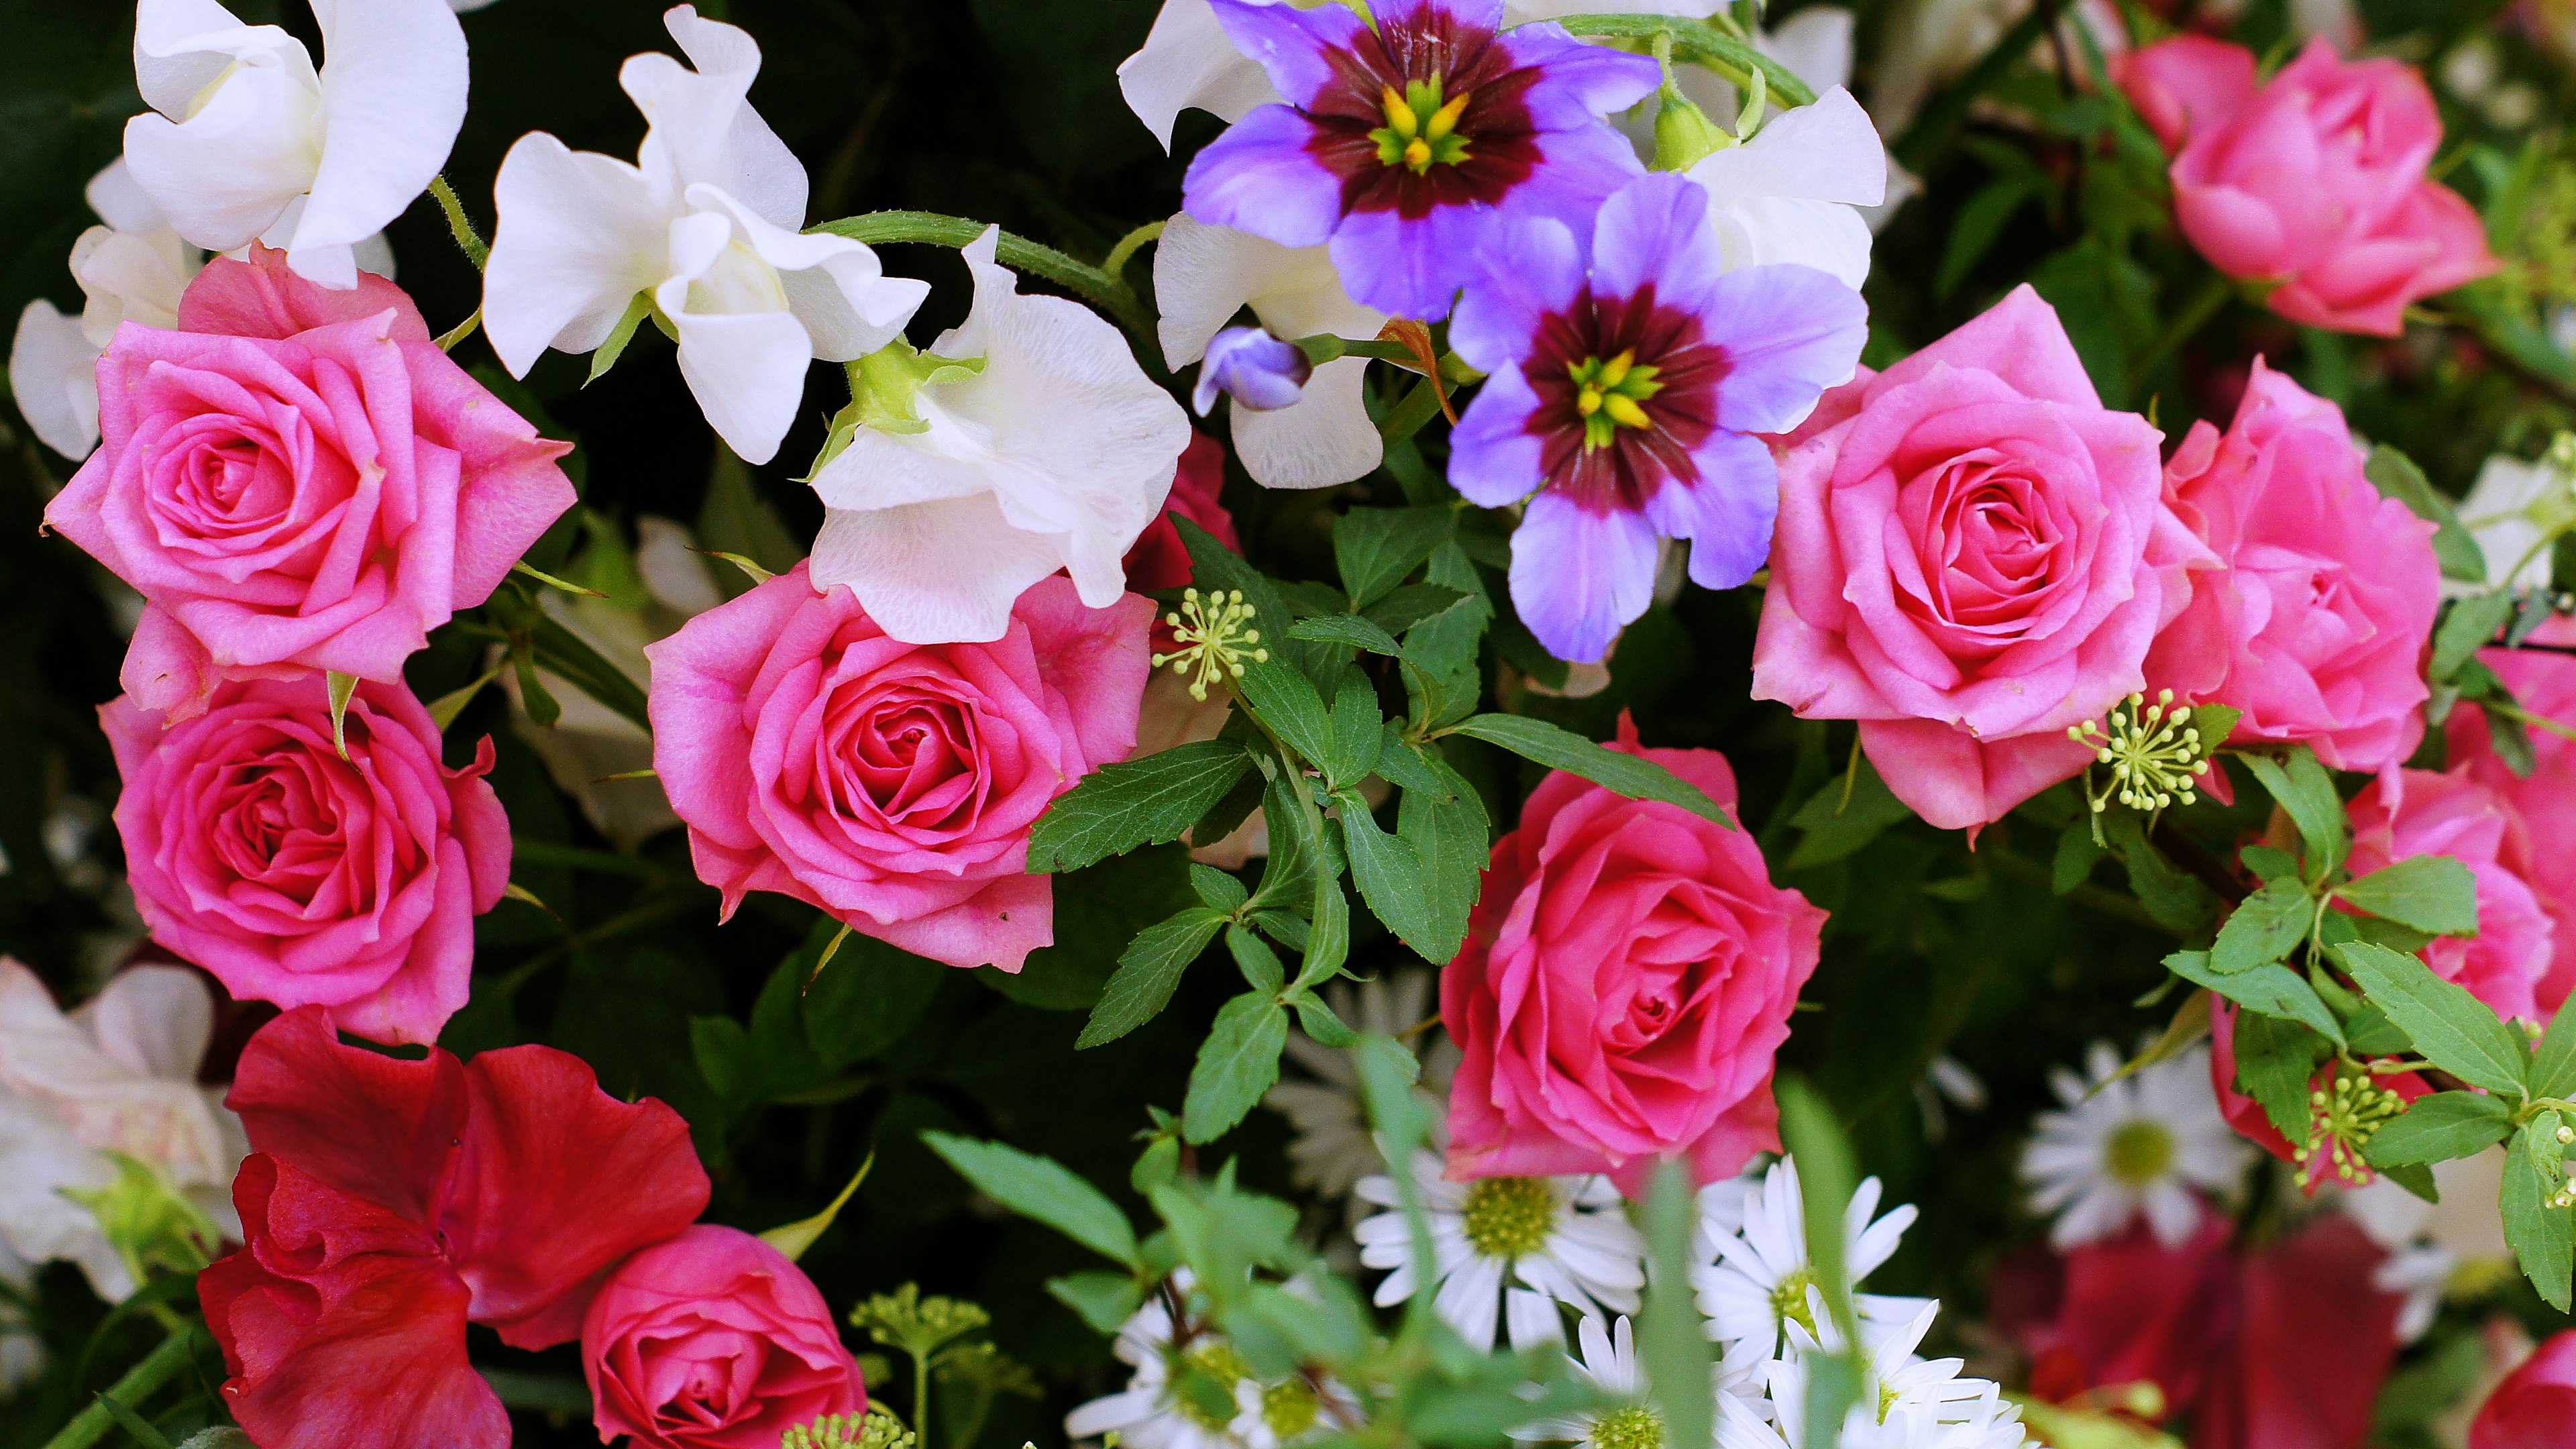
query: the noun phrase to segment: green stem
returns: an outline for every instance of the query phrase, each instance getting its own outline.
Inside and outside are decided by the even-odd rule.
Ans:
[[[1891,147],[1899,162],[1918,173],[1944,148],[1967,115],[1975,100],[2000,81],[2045,33],[2057,9],[2054,5],[2037,3],[2023,19],[2007,30],[1969,72],[1925,108]]]
[[[913,1427],[919,1449],[930,1449],[929,1356],[916,1350],[913,1354],[915,1368],[914,1383],[915,1390]]]
[[[428,190],[444,211],[454,239],[472,263],[480,270],[488,261],[489,249],[470,221],[459,198],[443,174],[432,177]]]
[[[1747,41],[1727,34],[1706,21],[1664,15],[1610,14],[1561,17],[1558,23],[1575,35],[1655,45],[1659,36],[1669,36],[1672,58],[1712,71],[1742,90],[1749,88],[1752,71],[1764,72],[1766,91],[1782,109],[1810,104],[1817,98],[1811,87],[1780,63],[1759,53]]]
[[[435,339],[437,346],[443,351],[451,352],[480,328],[482,317],[479,306],[466,320],[450,331]]]
[[[1077,293],[1142,335],[1151,335],[1154,322],[1132,290],[1111,272],[1085,264],[1062,252],[1005,231],[998,238],[997,261],[1016,270],[1037,275]],[[986,222],[916,211],[881,211],[823,222],[807,230],[843,236],[869,244],[919,244],[964,248],[989,229]]]
[[[2149,348],[2132,363],[2128,379],[2132,390],[2142,386],[2153,372],[2173,355],[2221,310],[2234,293],[2234,282],[2224,274],[2212,271],[2202,286]]]
[[[1159,238],[1167,222],[1157,219],[1134,228],[1116,244],[1102,263],[1102,272],[1124,285],[1125,269],[1144,245]]]
[[[132,1367],[107,1390],[105,1395],[132,1409],[144,1402],[189,1363],[193,1352],[194,1326],[183,1325],[143,1360]],[[86,1449],[105,1435],[116,1421],[112,1411],[102,1402],[93,1401],[44,1444],[44,1449]]]
[[[1392,408],[1380,426],[1385,442],[1390,445],[1412,436],[1440,411],[1439,390],[1435,379],[1424,378]]]

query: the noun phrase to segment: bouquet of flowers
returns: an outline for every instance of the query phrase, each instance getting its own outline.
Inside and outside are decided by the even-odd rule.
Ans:
[[[627,1440],[638,1449],[2019,1449],[2536,1449],[2576,1431],[2576,300],[2576,18],[2564,0],[975,0],[455,0],[148,0],[15,14],[0,130],[10,308],[0,954],[0,1449],[478,1449]]]

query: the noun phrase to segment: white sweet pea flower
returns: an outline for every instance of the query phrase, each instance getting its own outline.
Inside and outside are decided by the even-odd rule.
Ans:
[[[226,252],[259,240],[287,249],[293,270],[327,287],[354,288],[364,246],[424,191],[443,163],[465,116],[468,58],[462,30],[444,0],[312,0],[326,55],[318,73],[302,44],[276,25],[246,26],[214,0],[139,0],[134,54],[138,86],[152,110],[127,122],[124,155],[136,181],[189,243]]]
[[[1872,237],[1869,222],[1859,208],[1876,207],[1886,199],[1888,171],[1884,147],[1865,110],[1839,85],[1822,93],[1815,103],[1773,115],[1743,144],[1714,151],[1686,173],[1708,193],[1714,230],[1726,270],[1768,263],[1797,263],[1827,271],[1857,290],[1868,274]]]
[[[1119,329],[1068,298],[1020,295],[1015,274],[995,262],[1000,229],[989,228],[961,252],[976,283],[969,317],[921,355],[900,344],[860,364],[859,398],[839,418],[810,482],[827,510],[811,556],[816,587],[849,586],[870,616],[893,637],[908,643],[991,641],[1004,636],[1018,595],[1061,568],[1069,572],[1086,607],[1107,608],[1124,594],[1123,555],[1162,508],[1191,429],[1182,408],[1140,371]]]
[[[161,328],[174,328],[180,296],[203,263],[203,254],[178,236],[120,159],[102,170],[85,188],[86,200],[106,224],[89,228],[74,243],[68,267],[85,294],[82,315],[68,318],[46,300],[31,301],[22,312],[10,351],[9,374],[12,393],[39,440],[68,458],[85,458],[98,441],[95,365],[123,320]]]
[[[1233,229],[1202,224],[1182,212],[1169,219],[1157,242],[1154,285],[1162,313],[1157,332],[1167,363],[1177,369],[1201,360],[1209,342],[1247,304],[1272,335],[1289,340],[1325,333],[1362,340],[1376,337],[1387,316],[1350,300],[1323,247],[1289,248]],[[1273,488],[1310,489],[1345,483],[1372,471],[1382,460],[1383,440],[1366,411],[1362,388],[1368,358],[1344,357],[1317,366],[1295,405],[1264,412],[1231,406],[1231,425],[1238,454],[1255,481]]]
[[[746,101],[761,55],[748,33],[680,5],[665,13],[666,26],[695,69],[657,52],[629,58],[620,83],[649,121],[636,164],[569,148],[547,132],[530,133],[512,147],[495,181],[497,225],[485,274],[484,328],[512,375],[523,375],[547,347],[578,354],[623,341],[649,307],[657,325],[677,338],[680,369],[712,427],[738,456],[755,463],[770,460],[798,412],[805,373],[813,360],[848,362],[873,352],[897,336],[929,290],[921,280],[885,277],[872,250],[848,237],[802,234],[808,185],[801,165]]]
[[[114,1152],[140,1163],[226,1234],[240,1236],[228,1186],[248,1146],[237,1119],[221,1105],[222,1090],[199,1087],[194,1079],[214,1026],[211,994],[196,974],[176,967],[142,966],[120,973],[91,1001],[66,1016],[41,980],[15,960],[0,958],[0,1241],[29,1261],[65,1259],[79,1263],[101,1298],[119,1302],[137,1286],[130,1267],[109,1241],[91,1209],[65,1193],[105,1190],[119,1179]]]
[[[2552,573],[2552,552],[2547,543],[2555,533],[2576,522],[2576,440],[2555,445],[2538,461],[2527,461],[2503,453],[2488,457],[2458,511],[2462,524],[2480,545],[2489,576],[2484,586],[2445,580],[2444,592],[2455,595],[2549,585]]]

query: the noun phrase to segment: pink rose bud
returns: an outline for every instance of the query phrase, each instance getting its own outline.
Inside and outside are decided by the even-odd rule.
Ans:
[[[2258,82],[2256,57],[2245,48],[2187,34],[2114,59],[2114,75],[2169,150],[2177,216],[2185,235],[2211,264],[2231,277],[2279,284],[2269,305],[2293,322],[2340,331],[2396,336],[2408,304],[2497,271],[2478,216],[2459,195],[2426,176],[2442,137],[2439,113],[2419,71],[2390,58],[2344,63],[2321,37],[2267,82]]]
[[[2485,786],[2515,811],[2526,844],[2523,877],[2552,923],[2552,965],[2535,989],[2535,1007],[2553,1016],[2576,985],[2576,743],[2540,727],[2527,731],[2537,764],[2530,776],[2518,776],[2494,751],[2484,710],[2465,706],[2453,710],[2447,728],[2452,769]],[[2541,651],[2493,649],[2481,653],[2526,710],[2568,724],[2576,724],[2576,659]],[[2531,636],[2534,642],[2562,646],[2576,644],[2576,620],[2553,618]]]
[[[595,1422],[603,1443],[628,1434],[638,1449],[775,1449],[785,1432],[827,1415],[859,1413],[867,1403],[864,1382],[822,1295],[792,1261],[759,1238],[732,1228],[700,1224],[631,1257],[604,1283],[591,1303],[581,1334],[585,1370],[595,1401]]]
[[[2537,1005],[2537,991],[2550,974],[2555,927],[2527,881],[2535,867],[2521,816],[2495,792],[2469,775],[2402,769],[2383,772],[2347,807],[2354,835],[2348,869],[2357,877],[2418,856],[2444,855],[2468,867],[2476,887],[2477,932],[2471,937],[2436,937],[2421,954],[2435,974],[2463,986],[2501,1016],[2537,1022],[2547,1018]]]

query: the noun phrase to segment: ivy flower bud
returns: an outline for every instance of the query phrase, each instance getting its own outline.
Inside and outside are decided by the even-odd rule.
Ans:
[[[1206,416],[1220,391],[1234,398],[1237,408],[1269,412],[1296,404],[1313,368],[1300,346],[1277,339],[1258,327],[1235,327],[1222,330],[1208,343],[1192,401],[1197,414]]]

